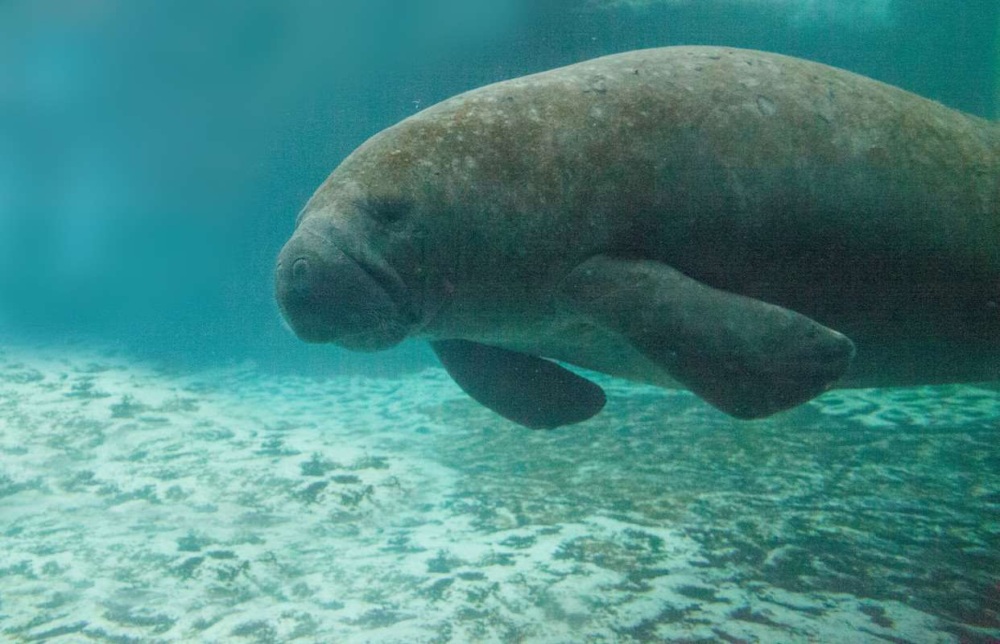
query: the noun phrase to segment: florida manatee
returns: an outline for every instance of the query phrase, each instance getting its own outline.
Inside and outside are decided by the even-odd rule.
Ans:
[[[545,428],[581,421],[597,413],[605,403],[602,389],[557,362],[668,387],[684,386],[718,409],[740,418],[760,418],[800,404],[833,387],[886,386],[1000,379],[1000,126],[868,78],[817,63],[759,51],[712,47],[671,47],[618,54],[483,87],[438,103],[375,135],[342,161],[306,204],[276,264],[276,297],[286,321],[301,339],[366,351],[386,349],[409,337],[429,341],[455,382],[482,404],[523,426]]]

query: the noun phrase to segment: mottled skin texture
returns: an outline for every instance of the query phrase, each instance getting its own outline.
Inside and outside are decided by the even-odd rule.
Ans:
[[[461,338],[542,356],[633,379],[671,386],[671,376],[633,342],[561,300],[566,275],[595,256],[658,261],[707,286],[785,307],[851,338],[858,352],[838,387],[999,379],[1000,364],[1000,127],[885,84],[816,63],[760,52],[714,47],[677,47],[620,54],[476,89],[429,108],[370,138],[334,171],[301,212],[295,233],[279,259],[277,295],[291,327],[307,341],[330,341],[361,350],[381,350],[407,337],[431,339]],[[292,266],[298,258],[335,258],[322,273],[314,260],[295,277]]]

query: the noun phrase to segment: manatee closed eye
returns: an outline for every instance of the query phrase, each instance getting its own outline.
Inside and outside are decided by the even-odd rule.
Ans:
[[[833,387],[882,386],[996,380],[1000,371],[1000,127],[871,79],[820,64],[764,52],[712,47],[671,47],[614,55],[480,88],[437,104],[372,137],[342,162],[308,202],[277,262],[276,294],[287,323],[302,339],[369,351],[388,348],[410,337],[430,342],[446,370],[472,398],[512,421],[534,429],[585,421],[605,405],[602,390],[557,362],[667,387],[684,386],[718,409],[739,418],[761,418],[803,403]]]

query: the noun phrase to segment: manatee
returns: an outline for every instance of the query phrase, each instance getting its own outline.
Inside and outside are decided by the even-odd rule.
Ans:
[[[1000,370],[1000,126],[871,79],[825,65],[770,53],[719,47],[670,47],[617,54],[479,88],[438,103],[377,134],[344,159],[308,201],[276,263],[276,297],[285,319],[299,338],[364,351],[384,350],[410,337],[429,341],[450,376],[474,399],[512,421],[531,428],[550,428],[588,419],[606,403],[601,388],[560,363],[666,387],[685,387],[724,413],[743,419],[761,418],[799,405],[834,387],[888,386],[997,380]]]

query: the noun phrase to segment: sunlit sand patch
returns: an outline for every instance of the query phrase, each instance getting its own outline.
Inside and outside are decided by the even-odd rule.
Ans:
[[[839,392],[774,421],[737,424],[688,395],[607,380],[608,410],[589,423],[546,433],[511,426],[465,398],[439,368],[396,379],[336,377],[324,381],[264,375],[251,366],[173,376],[118,356],[58,347],[48,350],[5,349],[0,357],[0,511],[4,548],[0,549],[0,632],[8,639],[187,641],[501,642],[508,641],[986,641],[999,633],[990,571],[999,569],[996,526],[985,519],[1000,500],[996,435],[984,433],[985,416],[1000,418],[994,393],[982,388]],[[931,414],[951,432],[923,432],[920,420]]]
[[[875,428],[922,427],[942,426],[959,427],[978,422],[987,422],[1000,418],[1000,392],[983,386],[967,385],[936,386],[840,391],[828,392],[817,405],[821,413],[833,417],[850,418],[852,422]]]

